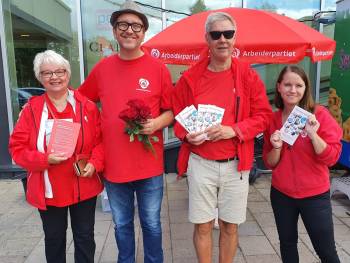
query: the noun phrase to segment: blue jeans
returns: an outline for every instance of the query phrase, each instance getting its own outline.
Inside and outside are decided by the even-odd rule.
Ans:
[[[161,175],[145,179],[124,183],[113,183],[106,180],[105,185],[112,213],[115,226],[115,236],[119,252],[118,257],[118,263],[135,263],[135,243],[134,220],[134,193],[136,193],[139,215],[143,235],[144,255],[144,263],[163,263],[162,236],[162,232],[160,218],[160,213],[163,194],[163,176]]]

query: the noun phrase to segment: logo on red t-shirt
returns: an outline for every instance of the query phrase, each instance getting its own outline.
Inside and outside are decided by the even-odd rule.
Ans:
[[[136,89],[139,90],[149,92],[151,91],[149,90],[148,89],[149,85],[149,81],[147,79],[141,78],[140,77],[139,82],[140,89]]]

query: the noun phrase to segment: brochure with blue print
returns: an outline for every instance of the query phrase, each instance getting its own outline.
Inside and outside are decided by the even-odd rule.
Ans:
[[[214,125],[221,124],[223,117],[225,109],[218,107],[214,105],[198,104],[198,110],[196,126],[196,131],[199,132],[205,130],[205,129]]]
[[[300,134],[303,134],[305,126],[309,116],[311,115],[311,113],[303,109],[298,106],[295,106],[294,108],[283,125],[280,131],[281,133],[281,138],[282,140],[290,145],[293,145]]]
[[[212,105],[202,104],[198,104],[198,111],[194,105],[189,106],[183,109],[179,114],[175,116],[175,119],[190,133],[203,131],[207,128],[216,125],[221,124],[224,114],[225,109]]]
[[[197,110],[194,105],[191,105],[182,110],[179,114],[175,116],[175,119],[190,133],[196,132],[197,111]]]

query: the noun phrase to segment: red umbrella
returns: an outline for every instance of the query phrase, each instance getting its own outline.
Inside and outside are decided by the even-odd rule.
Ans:
[[[216,11],[222,11],[228,13],[236,20],[237,26],[235,49],[233,56],[239,57],[242,60],[252,63],[295,63],[301,60],[306,56],[310,57],[313,62],[331,59],[335,50],[336,42],[304,24],[288,17],[265,11],[243,8],[224,8]],[[205,22],[207,17],[212,11],[207,11],[190,16],[175,23],[164,30],[143,44],[143,49],[151,55],[160,59],[165,63],[170,64],[182,64],[186,65],[195,63],[202,57],[208,55],[208,50],[204,36],[205,34]]]

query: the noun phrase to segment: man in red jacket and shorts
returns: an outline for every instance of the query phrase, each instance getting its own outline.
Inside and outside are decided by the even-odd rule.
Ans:
[[[197,108],[199,104],[212,105],[225,109],[221,124],[212,126],[204,130],[189,133],[176,122],[175,127],[175,134],[184,142],[180,151],[178,165],[180,175],[187,171],[189,187],[189,220],[195,224],[194,231],[194,243],[199,263],[212,262],[212,232],[217,206],[218,211],[220,230],[219,251],[220,262],[232,262],[236,252],[238,240],[237,229],[239,224],[244,222],[246,218],[247,199],[249,187],[248,181],[249,171],[252,165],[254,149],[254,137],[266,129],[268,120],[272,113],[263,84],[256,72],[247,65],[232,57],[233,47],[237,29],[236,24],[230,15],[222,12],[217,12],[209,15],[206,22],[206,38],[210,52],[210,57],[199,62],[183,74],[175,89],[173,99],[173,110],[176,115],[188,106],[193,105]]]

